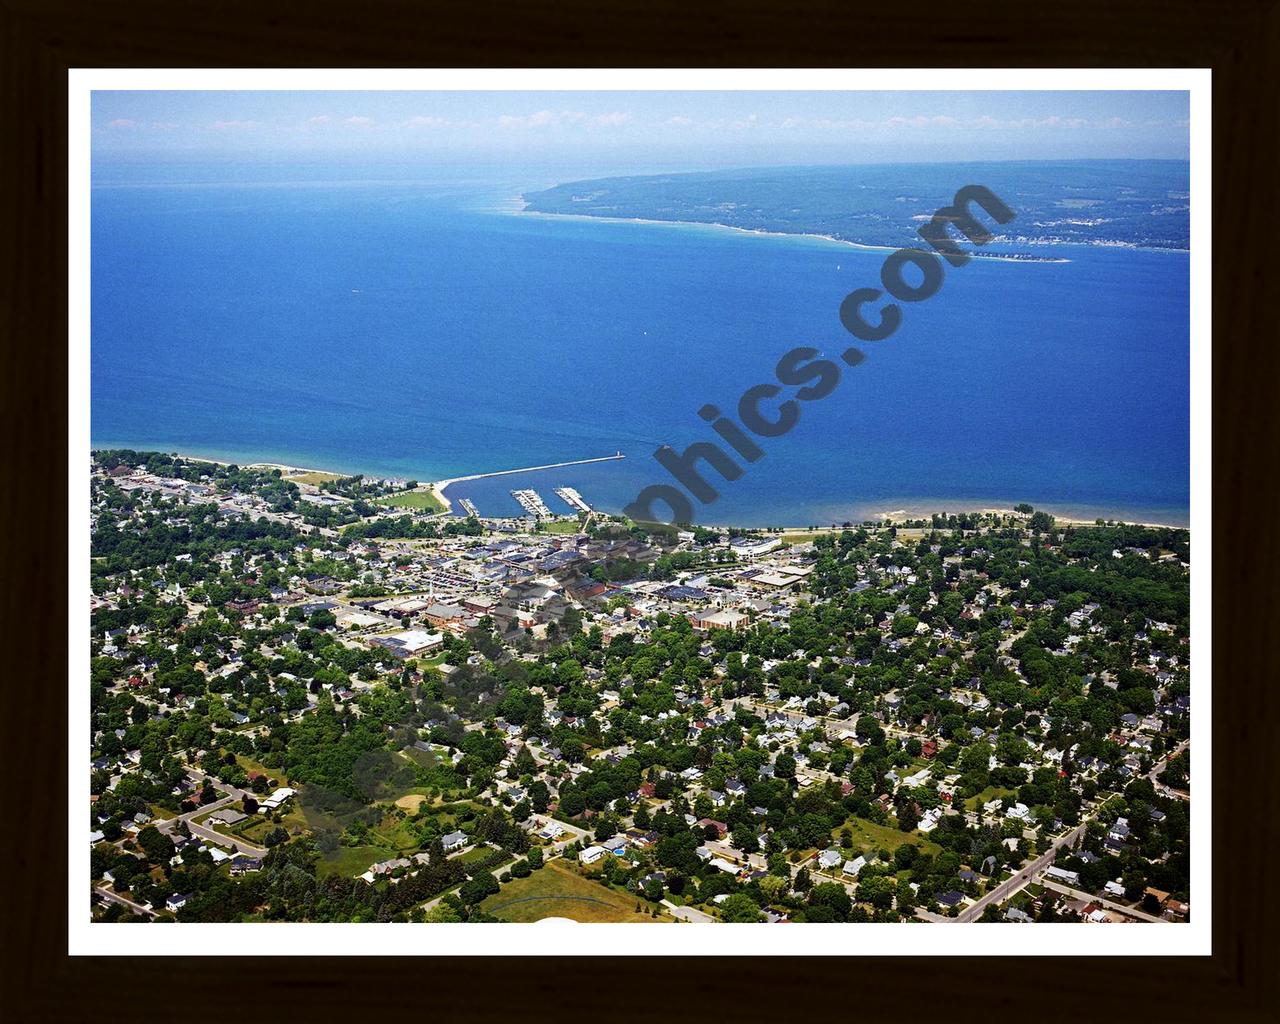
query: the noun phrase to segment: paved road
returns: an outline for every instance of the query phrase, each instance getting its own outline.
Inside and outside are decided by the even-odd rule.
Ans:
[[[190,828],[191,820],[196,817],[225,807],[235,802],[238,798],[231,794],[229,794],[202,806],[193,811],[181,814],[173,818],[161,820],[155,822],[156,827],[166,834],[170,834],[177,827],[180,822],[187,822]]]
[[[1150,915],[1142,911],[1062,884],[1052,880],[1046,879],[1043,883],[1045,887],[1080,900],[1088,902],[1095,902],[1109,909],[1140,920],[1153,923],[1168,923],[1161,918]]]
[[[987,905],[1003,902],[1031,881],[1034,876],[1052,865],[1059,849],[1064,845],[1074,843],[1086,828],[1088,818],[1072,831],[1054,841],[1046,852],[1023,867],[1009,879],[1001,883],[970,906],[964,909],[956,918],[947,920],[963,923],[968,923],[978,919]]]
[[[268,850],[238,838],[222,834],[204,825],[194,823],[194,818],[222,808],[254,794],[191,770],[187,775],[198,784],[206,782],[224,794],[221,798],[174,818],[156,822],[156,827],[170,837],[180,822],[185,822],[191,835],[235,850],[239,853],[258,858],[266,857]]]
[[[206,783],[212,786],[220,792],[240,799],[249,798],[257,799],[259,795],[254,793],[250,790],[236,787],[210,776],[205,775],[194,769],[188,769],[188,774],[194,783]]]
[[[752,869],[765,870],[768,866],[767,858],[759,853],[746,854],[726,842],[714,840],[704,840],[703,844],[715,855]]]
[[[748,698],[737,698],[736,703],[762,716],[772,713],[781,713],[795,724],[809,717],[826,724],[825,730],[829,739],[835,739],[838,729],[854,729],[860,715],[842,719],[823,715],[809,715],[805,712],[785,708],[780,705],[771,705]],[[922,733],[911,732],[898,726],[880,722],[880,727],[885,734],[891,737],[903,739],[915,738],[920,739],[929,738]],[[939,743],[939,749],[947,744],[944,741]]]
[[[567,833],[565,837],[553,843],[549,848],[553,853],[558,855],[568,846],[575,842],[582,842],[585,846],[592,845],[593,837],[588,831],[570,823],[542,814],[535,814],[531,816],[539,823],[539,827],[536,831],[540,831],[553,821]]]
[[[261,859],[267,855],[268,850],[245,841],[237,837],[222,834],[204,826],[188,821],[188,828],[193,836],[231,848],[242,854]]]
[[[136,914],[154,918],[158,915],[154,910],[150,910],[102,886],[95,886],[94,891],[101,896],[110,901],[126,907]]]
[[[954,921],[966,923],[976,920],[988,904],[1002,902],[1031,881],[1033,876],[1050,866],[1062,846],[1075,843],[1076,839],[1083,833],[1088,823],[1107,801],[1103,800],[1075,829],[1053,842],[1049,850],[1014,874],[1010,879],[1002,883],[962,912]],[[1154,781],[1167,762],[1163,760],[1152,768],[1147,777]],[[1168,757],[1175,757],[1189,745],[1189,740],[1183,740]],[[1097,898],[1086,894],[1087,899]]]
[[[438,905],[446,895],[458,892],[464,882],[451,888],[422,904],[421,908],[424,913],[430,911]]]
[[[1160,782],[1158,778],[1169,762],[1180,754],[1189,746],[1190,740],[1186,739],[1180,743],[1157,764],[1149,775],[1157,792],[1168,798],[1174,798],[1186,801],[1190,801],[1190,793],[1175,789]]]

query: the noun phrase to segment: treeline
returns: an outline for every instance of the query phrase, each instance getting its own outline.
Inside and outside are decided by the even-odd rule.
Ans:
[[[193,507],[185,512],[185,521],[172,524],[159,520],[149,523],[144,530],[122,529],[115,517],[103,514],[92,537],[91,555],[100,561],[93,567],[96,575],[114,575],[130,570],[145,569],[172,562],[180,555],[191,555],[191,563],[183,570],[193,579],[202,579],[218,570],[211,562],[217,554],[239,547],[246,555],[288,552],[302,535],[292,526],[264,519],[226,519],[220,516],[217,507],[211,504]]]
[[[175,914],[179,922],[282,921],[305,922],[376,922],[407,921],[418,905],[467,880],[467,872],[459,862],[439,857],[391,885],[388,881],[372,885],[334,873],[320,878],[316,872],[316,855],[305,842],[294,842],[274,847],[266,857],[261,871],[237,880],[229,878],[213,864],[207,853],[183,855],[194,863],[179,866],[159,885],[134,885],[134,892],[160,906],[169,893],[186,893],[191,899]]]
[[[383,517],[370,522],[355,523],[342,530],[342,542],[361,539],[437,539],[441,537],[484,535],[484,527],[473,517],[462,519],[454,518],[439,526],[434,523],[407,515],[396,517]]]
[[[277,468],[245,468],[234,464],[225,465],[156,452],[139,452],[127,449],[112,449],[95,452],[94,457],[98,464],[108,472],[120,466],[132,468],[139,466],[152,475],[182,480],[193,483],[205,480],[223,491],[238,491],[242,493],[255,493],[269,500],[287,498],[296,500],[300,492],[297,485],[284,479]]]

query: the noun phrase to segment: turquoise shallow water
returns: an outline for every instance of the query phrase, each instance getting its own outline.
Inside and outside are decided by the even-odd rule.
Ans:
[[[760,236],[718,229],[513,215],[507,201],[520,187],[368,183],[103,186],[93,192],[92,442],[432,479],[625,452],[623,461],[455,485],[450,496],[469,496],[488,515],[518,512],[509,489],[533,485],[559,511],[552,487],[574,485],[597,507],[619,510],[647,483],[670,481],[651,455],[656,446],[716,439],[696,411],[708,402],[730,411],[748,386],[774,381],[774,363],[793,346],[812,346],[833,359],[853,341],[837,319],[840,301],[851,288],[876,284],[884,254],[814,239]],[[699,521],[753,525],[827,523],[905,507],[957,508],[1028,501],[1060,511],[1186,522],[1188,505],[1188,255],[1180,253],[1063,245],[1035,249],[1070,263],[975,262],[950,270],[938,295],[904,308],[904,324],[890,340],[859,345],[868,355],[825,399],[802,404],[800,423],[784,437],[758,440],[766,455],[730,484],[708,474],[722,494],[712,507],[695,506]]]

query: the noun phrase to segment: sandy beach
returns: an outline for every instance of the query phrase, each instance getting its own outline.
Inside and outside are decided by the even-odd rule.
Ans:
[[[626,224],[656,225],[669,227],[714,229],[755,236],[791,239],[805,239],[842,246],[868,252],[893,253],[899,247],[861,243],[826,234],[807,232],[784,232],[758,228],[747,228],[718,222],[616,217],[581,214],[538,211],[513,207],[506,211],[513,215]],[[979,252],[971,255],[988,260],[1013,263],[1070,263],[1069,259],[1059,257],[1030,259],[1013,257],[995,253]]]

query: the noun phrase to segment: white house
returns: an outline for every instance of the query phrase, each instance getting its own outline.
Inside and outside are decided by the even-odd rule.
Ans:
[[[288,787],[282,787],[276,789],[269,797],[260,802],[259,807],[259,813],[267,813],[278,808],[286,801],[295,794],[295,790]]]

